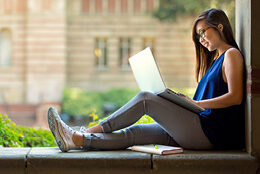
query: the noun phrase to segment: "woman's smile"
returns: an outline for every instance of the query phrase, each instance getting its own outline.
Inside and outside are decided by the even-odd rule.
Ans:
[[[208,48],[209,44],[210,43],[206,42],[202,45],[204,45],[204,47]]]
[[[202,42],[201,43],[205,48],[210,49],[208,48],[209,46],[209,42],[204,39],[200,41]]]

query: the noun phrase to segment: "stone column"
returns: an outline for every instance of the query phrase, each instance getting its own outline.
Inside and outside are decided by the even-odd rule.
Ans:
[[[47,103],[60,103],[62,99],[62,92],[65,84],[66,64],[66,0],[58,0],[48,1],[49,5],[43,5],[41,0],[28,0],[27,4],[26,29],[26,90],[26,103],[34,104]]]
[[[45,128],[47,127],[47,122],[46,117],[48,108],[45,106],[60,106],[62,98],[62,93],[65,85],[66,75],[66,9],[66,0],[54,0],[50,1],[36,0],[28,0],[27,3],[26,25],[26,70],[25,74],[26,92],[25,102],[29,104],[37,105],[36,116],[36,122],[34,126]]]
[[[246,61],[247,73],[247,100],[246,123],[246,135],[247,151],[251,154],[258,157],[260,156],[260,118],[259,116],[260,110],[260,58],[259,60],[260,52],[260,42],[259,44],[260,36],[260,13],[259,9],[260,5],[260,1],[256,0],[236,0],[236,35],[238,43],[241,49],[245,56]]]

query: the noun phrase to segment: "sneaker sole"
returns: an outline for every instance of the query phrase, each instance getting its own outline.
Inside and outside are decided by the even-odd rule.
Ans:
[[[68,148],[67,148],[65,143],[61,135],[60,134],[60,133],[57,121],[60,121],[60,119],[58,115],[56,115],[56,109],[52,107],[48,110],[48,119],[49,127],[52,133],[55,138],[57,144],[62,152],[67,152],[68,150]]]

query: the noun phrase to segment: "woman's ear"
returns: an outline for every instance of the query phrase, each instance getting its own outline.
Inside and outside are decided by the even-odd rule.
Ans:
[[[223,32],[223,25],[222,24],[218,24],[218,27],[221,32]]]

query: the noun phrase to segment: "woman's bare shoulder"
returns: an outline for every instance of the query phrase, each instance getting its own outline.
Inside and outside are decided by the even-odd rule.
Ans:
[[[243,63],[243,57],[240,51],[236,48],[231,48],[226,51],[225,56],[224,62],[232,62],[236,63],[235,62],[239,63]]]
[[[243,59],[242,55],[240,51],[241,50],[237,50],[239,49],[233,47],[233,48],[228,49],[225,54],[225,60],[226,58],[233,59]]]

